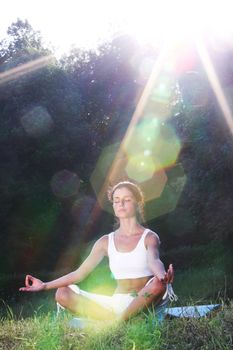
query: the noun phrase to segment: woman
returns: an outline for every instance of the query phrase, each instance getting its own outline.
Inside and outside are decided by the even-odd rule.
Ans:
[[[160,304],[166,301],[170,290],[171,292],[170,283],[172,283],[174,274],[172,265],[170,265],[168,271],[165,272],[164,266],[159,257],[159,247],[160,243],[158,235],[140,224],[138,219],[138,215],[143,216],[143,210],[144,200],[143,195],[139,187],[135,184],[129,181],[123,181],[115,185],[109,193],[109,198],[113,205],[114,212],[118,222],[118,228],[113,232],[108,235],[102,236],[94,245],[89,255],[78,269],[62,277],[49,282],[44,282],[32,276],[27,275],[25,281],[25,287],[20,288],[20,291],[33,292],[44,290],[57,289],[56,296],[56,302],[73,313],[99,319],[111,319],[115,318],[126,320],[144,308],[152,304]],[[73,284],[81,281],[100,263],[104,256],[109,257],[109,267],[117,282],[117,286],[113,296],[105,296],[91,293],[80,290],[78,286]]]

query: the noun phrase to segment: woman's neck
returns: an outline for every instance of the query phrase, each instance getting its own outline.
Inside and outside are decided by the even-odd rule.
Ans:
[[[125,219],[121,219],[120,222],[120,226],[118,230],[118,234],[127,235],[127,236],[134,235],[138,233],[143,229],[141,225],[137,222],[136,218],[129,218]]]

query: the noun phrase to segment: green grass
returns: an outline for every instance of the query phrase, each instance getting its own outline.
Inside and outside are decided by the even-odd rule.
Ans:
[[[85,330],[73,329],[67,325],[72,316],[64,312],[61,317],[56,319],[54,297],[54,291],[37,294],[20,294],[20,302],[8,306],[1,301],[0,306],[2,307],[0,323],[0,350],[114,350],[222,350],[233,349],[233,302],[227,298],[232,297],[233,278],[229,268],[232,256],[222,249],[222,254],[219,253],[219,248],[213,245],[206,256],[204,247],[199,247],[197,258],[190,248],[186,248],[180,251],[180,260],[185,255],[190,256],[191,264],[185,269],[176,270],[174,285],[175,292],[179,297],[178,302],[172,306],[222,303],[222,308],[210,317],[197,319],[176,319],[168,320],[156,325],[154,313],[150,312],[146,315],[142,313],[126,323],[111,325],[99,322]],[[115,286],[115,282],[111,277],[105,261],[82,283],[82,288],[90,291],[111,294]]]
[[[33,317],[22,319],[15,319],[14,314],[10,311],[7,317],[0,320],[0,350],[7,350],[88,350],[92,349],[97,350],[164,350],[172,349],[183,350],[213,350],[222,350],[231,349],[233,345],[233,302],[222,306],[221,310],[215,313],[212,317],[196,319],[182,319],[164,320],[161,324],[156,324],[155,320],[155,316],[152,311],[147,315],[141,314],[125,323],[110,325],[101,321],[83,330],[76,329],[68,327],[68,322],[71,316],[65,313],[60,317],[56,318],[55,313],[40,314],[40,312],[35,312]]]
[[[175,270],[174,290],[179,297],[179,304],[183,305],[191,301],[199,304],[204,303],[219,302],[219,300],[224,300],[228,297],[233,298],[233,292],[232,259],[232,253],[229,247],[223,246],[220,242],[213,241],[207,245],[197,246],[190,246],[177,248],[172,250],[167,253],[166,260],[174,262]],[[179,268],[175,269],[177,265]]]
[[[225,300],[230,293],[230,285],[233,281],[231,276],[231,279],[220,266],[215,266],[215,268],[208,267],[204,267],[200,270],[199,268],[191,268],[188,270],[179,271],[176,275],[173,287],[176,293],[179,297],[179,304],[183,305],[192,301],[199,304],[215,302],[221,300]]]

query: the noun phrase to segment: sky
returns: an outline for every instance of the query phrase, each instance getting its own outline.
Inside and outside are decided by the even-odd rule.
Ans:
[[[40,30],[44,39],[48,42],[50,42],[57,48],[63,50],[67,49],[73,44],[82,47],[90,47],[95,46],[100,42],[112,36],[115,32],[120,31],[127,26],[127,22],[133,22],[134,17],[132,5],[135,11],[137,6],[134,1],[122,0],[68,0],[64,1],[50,0],[41,0],[37,2],[29,0],[8,0],[4,5],[4,12],[1,12],[0,19],[0,38],[4,37],[8,26],[18,18],[23,19],[27,19],[35,30]],[[153,1],[148,1],[148,7]]]
[[[3,10],[0,15],[0,39],[5,38],[7,27],[18,18],[23,19],[27,19],[35,30],[40,30],[46,43],[51,42],[57,51],[64,52],[73,44],[79,47],[91,48],[97,46],[101,42],[112,37],[115,33],[120,32],[128,33],[143,43],[149,42],[155,45],[165,36],[177,36],[191,34],[195,31],[199,30],[202,25],[208,25],[210,32],[219,36],[233,33],[231,15],[233,7],[233,0],[165,0],[161,1],[157,0],[62,0],[42,0],[38,1],[26,0],[7,0],[4,4]]]

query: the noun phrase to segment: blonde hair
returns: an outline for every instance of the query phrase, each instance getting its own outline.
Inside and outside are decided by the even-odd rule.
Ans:
[[[128,181],[122,181],[118,183],[112,187],[109,188],[108,193],[108,198],[111,203],[113,202],[113,196],[115,191],[120,188],[125,187],[130,191],[131,191],[136,200],[138,208],[138,218],[141,223],[145,223],[144,206],[145,202],[144,199],[144,195],[140,187],[136,184],[132,182],[127,180]],[[117,219],[117,223],[118,225],[118,221]]]

